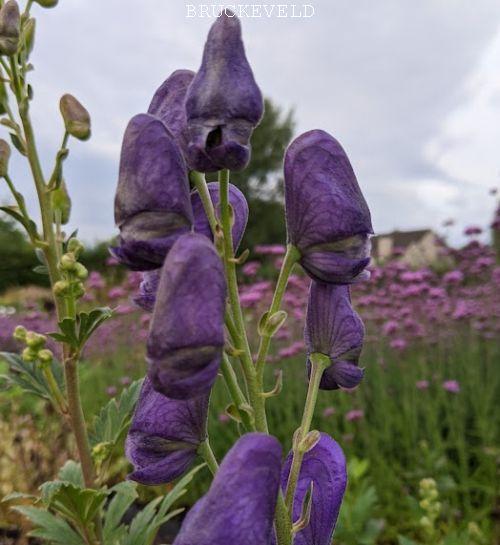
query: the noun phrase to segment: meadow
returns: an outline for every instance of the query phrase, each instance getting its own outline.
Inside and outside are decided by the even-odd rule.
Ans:
[[[397,251],[387,263],[371,267],[371,280],[353,287],[353,303],[366,324],[367,340],[361,360],[366,375],[359,388],[337,392],[321,391],[313,426],[328,432],[341,444],[349,461],[349,483],[334,539],[339,545],[400,544],[484,545],[498,543],[500,519],[499,486],[500,448],[500,417],[497,408],[500,397],[500,268],[494,248],[478,241],[472,229],[469,243],[460,250],[443,247],[438,265],[415,269],[404,263]],[[95,271],[90,275],[84,300],[88,305],[111,306],[115,316],[99,328],[87,346],[82,365],[82,395],[87,421],[92,422],[101,406],[111,399],[118,399],[145,372],[144,345],[151,316],[132,304],[142,278],[139,273],[127,273],[110,258],[104,275]],[[15,491],[33,493],[43,481],[54,476],[64,462],[65,446],[71,445],[68,430],[61,430],[49,407],[4,379],[0,400],[0,494],[4,496]],[[278,333],[267,370],[268,389],[282,382],[281,394],[269,400],[270,430],[287,446],[298,425],[306,389],[305,354],[302,338],[309,279],[296,268],[283,304],[288,313],[287,323]],[[27,288],[7,291],[0,299],[0,351],[20,350],[12,335],[16,325],[43,332],[55,331],[54,311],[48,291]],[[258,319],[269,304],[275,278],[285,249],[281,245],[256,246],[249,261],[240,268],[241,298],[250,331],[256,331]],[[229,397],[221,380],[212,394],[211,439],[215,453],[221,457],[239,434],[238,425],[226,411]],[[110,486],[125,476],[129,468],[120,445],[105,473]],[[208,472],[199,472],[185,500],[190,505],[206,490],[209,480]],[[25,524],[2,503],[0,525],[16,534],[16,526]],[[165,488],[142,489],[142,500],[163,492]],[[9,362],[2,362],[4,373]]]

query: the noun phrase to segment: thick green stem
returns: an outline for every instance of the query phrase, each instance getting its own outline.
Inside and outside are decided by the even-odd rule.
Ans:
[[[240,387],[234,370],[226,354],[224,354],[221,364],[221,372],[224,378],[225,382],[234,404],[238,410],[239,415],[247,431],[255,431],[255,425],[249,413],[240,407],[242,407],[249,404]]]
[[[219,466],[215,456],[210,445],[208,438],[199,445],[198,450],[198,454],[203,458],[212,474],[213,476],[217,473]]]
[[[241,360],[249,394],[249,400],[255,415],[255,426],[258,431],[268,433],[267,420],[265,410],[264,398],[260,395],[259,386],[246,333],[245,323],[240,303],[233,247],[232,235],[231,214],[229,202],[229,170],[224,170],[219,172],[220,217],[223,234],[224,254],[224,260],[231,312],[235,328],[235,336],[234,341],[237,349],[242,351]]]
[[[293,502],[297,483],[303,458],[306,451],[302,444],[302,442],[306,437],[309,432],[316,404],[321,378],[324,371],[331,363],[329,357],[323,354],[317,353],[310,354],[311,368],[311,375],[309,381],[308,389],[301,425],[294,439],[293,452],[293,457],[286,490],[285,502],[290,515],[293,511]]]

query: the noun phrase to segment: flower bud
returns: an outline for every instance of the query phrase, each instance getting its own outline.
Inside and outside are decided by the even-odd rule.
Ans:
[[[373,232],[371,224],[370,212],[362,194],[347,155],[338,142],[326,132],[319,130],[313,130],[298,137],[288,148],[285,155],[285,186],[286,218],[288,241],[298,249],[301,255],[300,263],[310,277],[318,281],[336,284],[348,284],[369,276],[365,269],[369,262],[370,245],[369,236]]]
[[[82,282],[77,282],[77,283],[73,285],[73,291],[72,289],[73,296],[77,299],[81,298],[85,293],[85,288]]]
[[[65,183],[63,179],[59,188],[54,190],[50,192],[52,203],[53,211],[59,213],[60,221],[63,226],[68,223],[70,218],[72,202]]]
[[[73,253],[69,252],[70,253],[63,254],[60,260],[60,261],[59,265],[61,270],[68,271],[74,271],[75,269],[76,263],[77,263],[75,255]]]
[[[329,545],[332,541],[332,537],[345,491],[347,482],[346,460],[343,452],[339,445],[327,433],[320,433],[320,439],[304,456],[299,475],[293,505],[292,519],[296,521],[300,518],[304,501],[312,483],[314,491],[312,495],[312,506],[309,524],[297,533],[294,539],[294,543],[300,545]],[[294,452],[289,452],[282,469],[281,482],[282,489],[286,490]]]
[[[58,0],[33,0],[36,2],[41,6],[46,8],[50,8],[54,7],[58,4]]]
[[[0,139],[0,177],[5,177],[8,173],[8,168],[11,151],[9,144],[3,139]]]
[[[2,7],[0,10],[0,54],[10,56],[16,53],[19,45],[20,33],[20,14],[18,5],[15,0],[8,0]]]
[[[82,264],[80,263],[76,263],[75,268],[75,273],[78,279],[83,281],[87,279],[88,275],[88,271],[86,267]]]
[[[69,282],[64,280],[61,280],[56,282],[53,287],[54,294],[57,296],[64,296],[68,294],[71,286]]]
[[[259,122],[263,113],[263,99],[246,57],[241,35],[241,26],[239,20],[228,10],[224,10],[212,26],[208,35],[204,50],[202,63],[188,90],[186,97],[186,108],[189,142],[187,153],[187,162],[190,168],[204,173],[223,169],[240,170],[246,166],[250,158],[250,146],[249,141],[254,128]]]
[[[31,348],[27,347],[22,352],[21,356],[23,360],[24,361],[30,363],[35,362],[37,358],[37,351],[36,351]]]
[[[48,349],[43,349],[38,352],[38,358],[42,364],[49,364],[52,362],[53,358],[53,352]]]
[[[21,42],[26,58],[30,55],[34,47],[35,40],[36,22],[35,18],[29,18],[22,27]]]
[[[364,335],[364,326],[359,316],[351,306],[349,290],[348,286],[339,286],[314,282],[311,283],[306,319],[305,340],[309,358],[313,353],[325,354],[330,358],[331,364],[323,373],[320,384],[321,389],[330,390],[342,387],[351,389],[360,383],[365,372],[357,366],[363,343]],[[311,365],[308,357],[308,370]]]
[[[45,336],[32,331],[28,331],[26,335],[26,345],[30,348],[34,350],[38,350],[44,346],[47,340]]]
[[[146,485],[157,485],[167,483],[182,475],[195,460],[197,447],[206,437],[206,427],[208,408],[208,395],[188,400],[173,400],[155,391],[150,380],[145,378],[126,441],[125,451],[127,457],[134,466],[134,470],[128,478]]]
[[[280,481],[281,447],[276,438],[262,433],[248,433],[239,438],[224,458],[207,494],[189,511],[175,540],[175,545],[225,545],[229,544],[246,545],[267,545],[272,543],[273,521]]]
[[[82,243],[77,239],[73,237],[68,242],[67,248],[68,252],[72,253],[77,257],[84,251],[84,247]]]
[[[15,329],[13,334],[13,338],[19,341],[25,342],[26,341],[27,331],[25,327],[20,325],[17,325]]]
[[[224,343],[224,323],[226,288],[225,279],[221,261],[212,243],[202,235],[193,233],[181,236],[171,249],[162,268],[158,291],[147,346],[147,358],[149,365],[149,376],[156,390],[173,399],[188,399],[209,393],[218,374]]]
[[[119,247],[111,249],[112,253],[124,264],[134,270],[146,271],[161,267],[169,250],[180,235],[190,232],[193,220],[192,211],[189,195],[189,185],[187,169],[180,149],[163,122],[149,114],[141,114],[134,117],[129,123],[124,135],[121,153],[119,178],[115,201],[115,221],[120,230]]]
[[[89,139],[91,134],[91,122],[89,113],[76,98],[69,94],[65,94],[60,100],[60,109],[65,125],[66,131],[72,136],[82,141]]]

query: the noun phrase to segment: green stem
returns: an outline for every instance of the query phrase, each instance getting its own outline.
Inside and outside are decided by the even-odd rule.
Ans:
[[[190,176],[191,181],[195,186],[197,190],[199,195],[209,222],[212,232],[215,236],[217,225],[217,220],[214,208],[204,175],[202,173],[195,171],[191,171]]]
[[[267,316],[269,317],[279,311],[289,278],[294,267],[300,257],[300,253],[295,246],[289,244],[281,267],[280,272],[273,297]],[[265,334],[261,336],[256,362],[257,376],[261,382],[263,379],[263,373],[267,356],[269,349],[271,340],[271,336]]]
[[[238,383],[237,377],[233,368],[226,354],[224,354],[221,364],[221,372],[232,399],[237,409],[241,419],[247,431],[255,431],[255,425],[247,411],[240,409],[244,405],[248,405],[248,402],[243,393]]]
[[[208,437],[200,444],[197,451],[199,455],[203,458],[212,474],[213,476],[217,473],[219,466],[215,456],[210,445]]]
[[[293,513],[293,502],[297,483],[305,451],[300,444],[309,432],[316,404],[321,378],[324,371],[331,363],[329,357],[323,354],[318,353],[314,353],[310,355],[311,367],[311,375],[309,381],[308,389],[301,425],[294,440],[292,465],[290,470],[285,497],[285,503],[290,514]]]
[[[255,414],[255,426],[258,431],[268,433],[268,430],[264,399],[260,394],[258,381],[247,337],[244,319],[240,303],[233,247],[231,217],[229,202],[229,170],[221,170],[219,174],[220,217],[223,234],[224,256],[224,263],[228,288],[230,306],[235,328],[235,336],[234,341],[237,349],[242,351],[241,360],[249,394],[250,402]]]
[[[275,525],[278,545],[292,545],[292,525],[291,518],[287,509],[282,491],[280,489],[277,503],[275,517]]]
[[[56,406],[63,415],[66,415],[68,411],[66,400],[61,392],[59,387],[49,366],[44,366],[43,371],[44,375],[46,379],[50,390],[53,397],[56,402]]]

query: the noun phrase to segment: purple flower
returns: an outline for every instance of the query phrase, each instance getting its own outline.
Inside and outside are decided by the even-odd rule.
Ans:
[[[232,234],[234,250],[236,251],[241,241],[247,224],[249,211],[247,202],[243,193],[233,184],[229,184],[229,202],[233,210],[234,222],[232,229]],[[199,195],[197,191],[193,191],[191,195],[191,201],[194,217],[194,228],[196,232],[204,235],[213,240],[212,232]],[[214,205],[216,212],[219,212],[219,185],[216,181],[207,184],[211,199]]]
[[[188,128],[190,141],[187,152],[187,161],[190,168],[203,172],[215,171],[222,169],[240,170],[246,166],[250,157],[250,147],[249,140],[253,130],[263,115],[263,99],[246,57],[241,35],[241,26],[239,20],[229,10],[225,10],[212,26],[208,35],[200,68],[189,88],[186,98],[186,108]]]
[[[415,385],[418,390],[427,390],[429,387],[429,381],[427,380],[418,380]]]
[[[353,422],[364,419],[364,410],[355,409],[354,410],[348,411],[345,416],[345,419],[349,422]]]
[[[129,475],[131,479],[146,485],[157,485],[170,482],[184,473],[195,459],[198,446],[206,438],[206,425],[208,406],[208,395],[188,400],[173,400],[155,391],[149,379],[146,378],[142,387],[140,396],[126,442],[126,455],[134,466],[134,471]]]
[[[281,446],[275,438],[261,433],[249,433],[239,439],[225,457],[207,494],[199,500],[189,512],[173,545],[269,545],[271,538],[273,520],[279,485],[281,462]]]
[[[157,292],[160,280],[161,269],[156,269],[154,270],[144,272],[142,281],[139,287],[139,292],[133,299],[134,303],[147,312],[152,312],[154,307]]]
[[[310,522],[308,526],[296,534],[293,545],[330,545],[347,482],[346,461],[342,449],[329,435],[322,433],[318,443],[304,456],[294,497],[293,514],[294,521],[300,517],[305,496],[312,481],[313,485],[312,505]],[[285,488],[287,483],[292,461],[292,452],[287,457],[282,474],[282,487]]]
[[[119,247],[112,249],[113,254],[124,264],[135,270],[148,270],[160,267],[173,244],[180,235],[191,230],[193,219],[189,195],[189,185],[186,166],[179,147],[162,121],[149,114],[141,114],[133,117],[126,129],[122,146],[119,179],[115,200],[115,220],[120,230]]]
[[[363,377],[364,371],[357,366],[362,347],[364,336],[364,328],[363,323],[358,315],[351,306],[349,290],[348,286],[340,286],[318,283],[313,281],[310,288],[305,331],[305,340],[309,356],[313,353],[321,353],[329,356],[332,363],[324,372],[320,384],[321,389],[353,388],[359,384]],[[310,368],[310,360],[307,367]]]
[[[192,233],[180,236],[170,251],[162,268],[147,346],[147,357],[149,365],[149,376],[156,390],[173,399],[186,399],[208,394],[216,378],[220,363],[224,341],[224,321],[226,286],[222,263],[212,243],[203,235]]]
[[[158,89],[155,94],[148,109],[149,113],[161,119],[170,131],[183,151],[184,153],[188,143],[186,109],[185,108],[185,99],[188,88],[195,76],[195,72],[188,70],[175,70],[164,82]]]
[[[369,209],[362,194],[347,155],[338,142],[326,132],[319,130],[313,130],[299,136],[288,148],[285,155],[285,184],[286,218],[288,239],[300,252],[302,266],[313,279],[336,284],[351,283],[369,275],[365,270],[369,262],[370,246],[369,235],[373,233]]]
[[[458,381],[454,380],[447,380],[443,382],[442,386],[445,391],[456,394],[460,393],[460,385]]]

